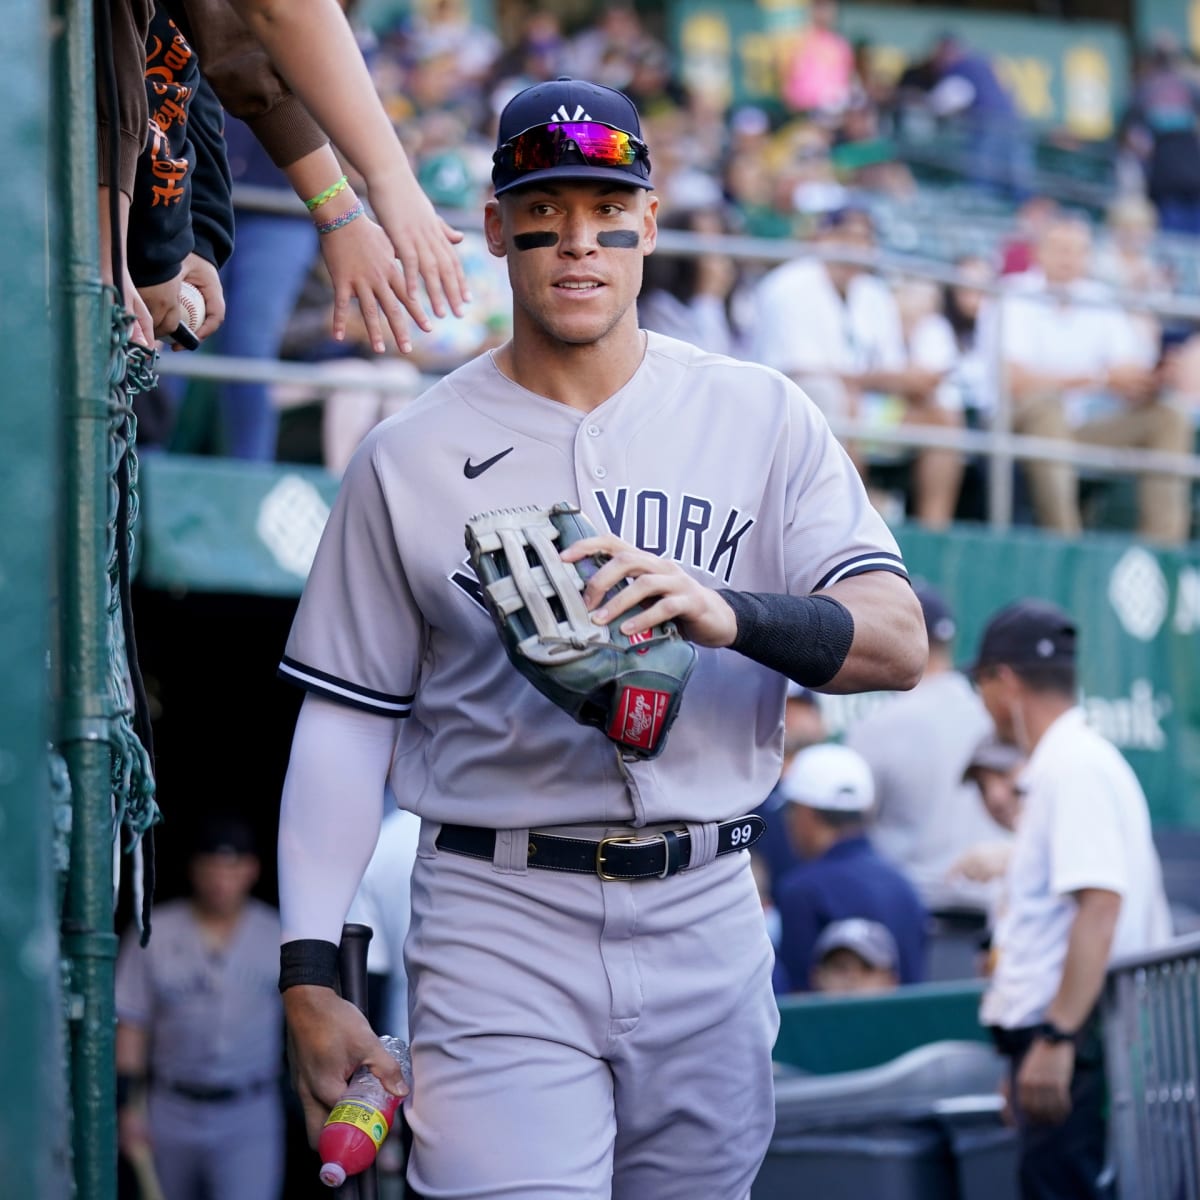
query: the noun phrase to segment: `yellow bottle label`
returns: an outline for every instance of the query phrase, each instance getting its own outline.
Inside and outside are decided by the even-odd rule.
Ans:
[[[343,1101],[334,1107],[326,1121],[326,1125],[340,1123],[352,1125],[368,1135],[378,1149],[388,1134],[389,1125],[383,1114],[372,1106],[359,1101]]]

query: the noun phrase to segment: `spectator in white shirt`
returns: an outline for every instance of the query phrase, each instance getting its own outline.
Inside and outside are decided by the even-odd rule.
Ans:
[[[1106,302],[1107,288],[1088,279],[1092,247],[1090,228],[1084,220],[1070,217],[1055,219],[1042,234],[1038,247],[1038,269],[1016,278],[1001,305],[1000,334],[1006,381],[1012,401],[1014,430],[1031,435],[1123,447],[1140,447],[1183,454],[1191,450],[1192,433],[1185,415],[1159,400],[1156,356],[1127,313]],[[1139,477],[1139,532],[1146,538],[1163,543],[1179,543],[1187,539],[1189,525],[1187,481],[1165,476]],[[1041,525],[1070,535],[1081,530],[1076,469],[1068,464],[1032,461],[1026,465],[1036,514]]]
[[[894,290],[901,317],[907,360],[913,368],[929,372],[939,377],[939,382],[926,408],[917,411],[934,418],[926,422],[950,428],[962,428],[965,424],[964,395],[958,381],[960,353],[954,329],[944,311],[944,291],[934,280],[911,278],[899,281]],[[950,523],[955,513],[965,467],[965,457],[956,450],[945,448],[927,448],[917,457],[915,491],[921,495],[938,494],[943,499],[938,513],[925,513],[926,526],[940,527]]]
[[[942,310],[951,328],[957,352],[955,369],[941,387],[955,389],[968,427],[985,427],[990,424],[995,401],[994,365],[988,358],[988,338],[985,332],[994,309],[986,289],[995,282],[997,273],[989,261],[977,255],[966,255],[957,260],[955,267],[959,277],[956,283],[945,288]]]
[[[908,360],[899,310],[890,289],[863,264],[802,257],[777,268],[764,277],[756,291],[753,358],[793,378],[833,422],[864,415],[872,397],[887,396],[900,400],[904,422],[947,426],[956,418],[937,404],[936,392],[945,372],[912,365]],[[961,480],[961,463],[952,463],[947,471],[945,451],[919,452],[915,469],[914,506],[917,519],[930,526],[944,526],[952,519]],[[876,244],[872,217],[862,208],[844,207],[826,215],[816,240],[817,247],[832,254],[868,257]],[[865,475],[861,454],[850,444],[847,448]]]
[[[1029,755],[1021,780],[1023,803],[1006,878],[1006,903],[993,932],[994,970],[981,1006],[981,1019],[1011,1062],[1011,1099],[1019,1131],[1021,1194],[1025,1200],[1095,1200],[1106,1193],[1098,1182],[1105,1160],[1105,1081],[1096,1009],[1111,957],[1151,950],[1169,940],[1172,930],[1146,799],[1132,769],[1113,745],[1088,727],[1076,701],[1076,627],[1067,614],[1042,600],[1021,600],[996,613],[985,628],[972,674],[999,736]]]

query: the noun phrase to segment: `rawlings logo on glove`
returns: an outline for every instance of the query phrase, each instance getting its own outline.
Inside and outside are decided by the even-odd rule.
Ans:
[[[618,627],[645,606],[636,605],[606,626],[594,624],[581,596],[586,583],[606,559],[595,556],[566,564],[559,555],[564,548],[596,532],[575,505],[561,502],[549,508],[526,508],[479,514],[466,523],[466,545],[486,603],[511,663],[543,694],[579,722],[600,728],[626,757],[648,759],[661,753],[696,658],[696,650],[669,621],[628,637]]]

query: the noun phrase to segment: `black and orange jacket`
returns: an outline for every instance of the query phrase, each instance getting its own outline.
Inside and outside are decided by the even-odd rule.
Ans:
[[[139,158],[130,215],[127,262],[136,287],[150,286],[175,277],[188,254],[194,250],[219,268],[233,249],[233,220],[230,173],[224,149],[222,107],[202,77],[194,48],[163,8],[157,8],[152,19],[146,49],[145,88],[149,112],[149,139]]]
[[[328,138],[277,73],[264,49],[227,0],[163,0],[162,7],[196,52],[202,73],[225,110],[245,121],[278,166],[286,167],[328,142]],[[144,79],[148,38],[155,7],[154,0],[110,0],[109,10],[118,88],[118,112],[110,114],[102,85],[103,69],[96,71],[100,182],[103,186],[116,182],[124,193],[132,197],[138,159],[149,134],[149,113]],[[115,126],[120,148],[117,180],[110,178],[108,149]]]

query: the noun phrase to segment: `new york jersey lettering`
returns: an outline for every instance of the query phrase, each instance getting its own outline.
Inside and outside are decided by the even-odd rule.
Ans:
[[[662,556],[667,555],[679,562],[721,578],[726,584],[730,581],[739,547],[756,520],[732,507],[715,519],[714,506],[710,500],[686,494],[676,499],[659,490],[645,489],[632,492],[622,486],[613,494],[597,489],[593,494],[610,532],[647,552]]]

